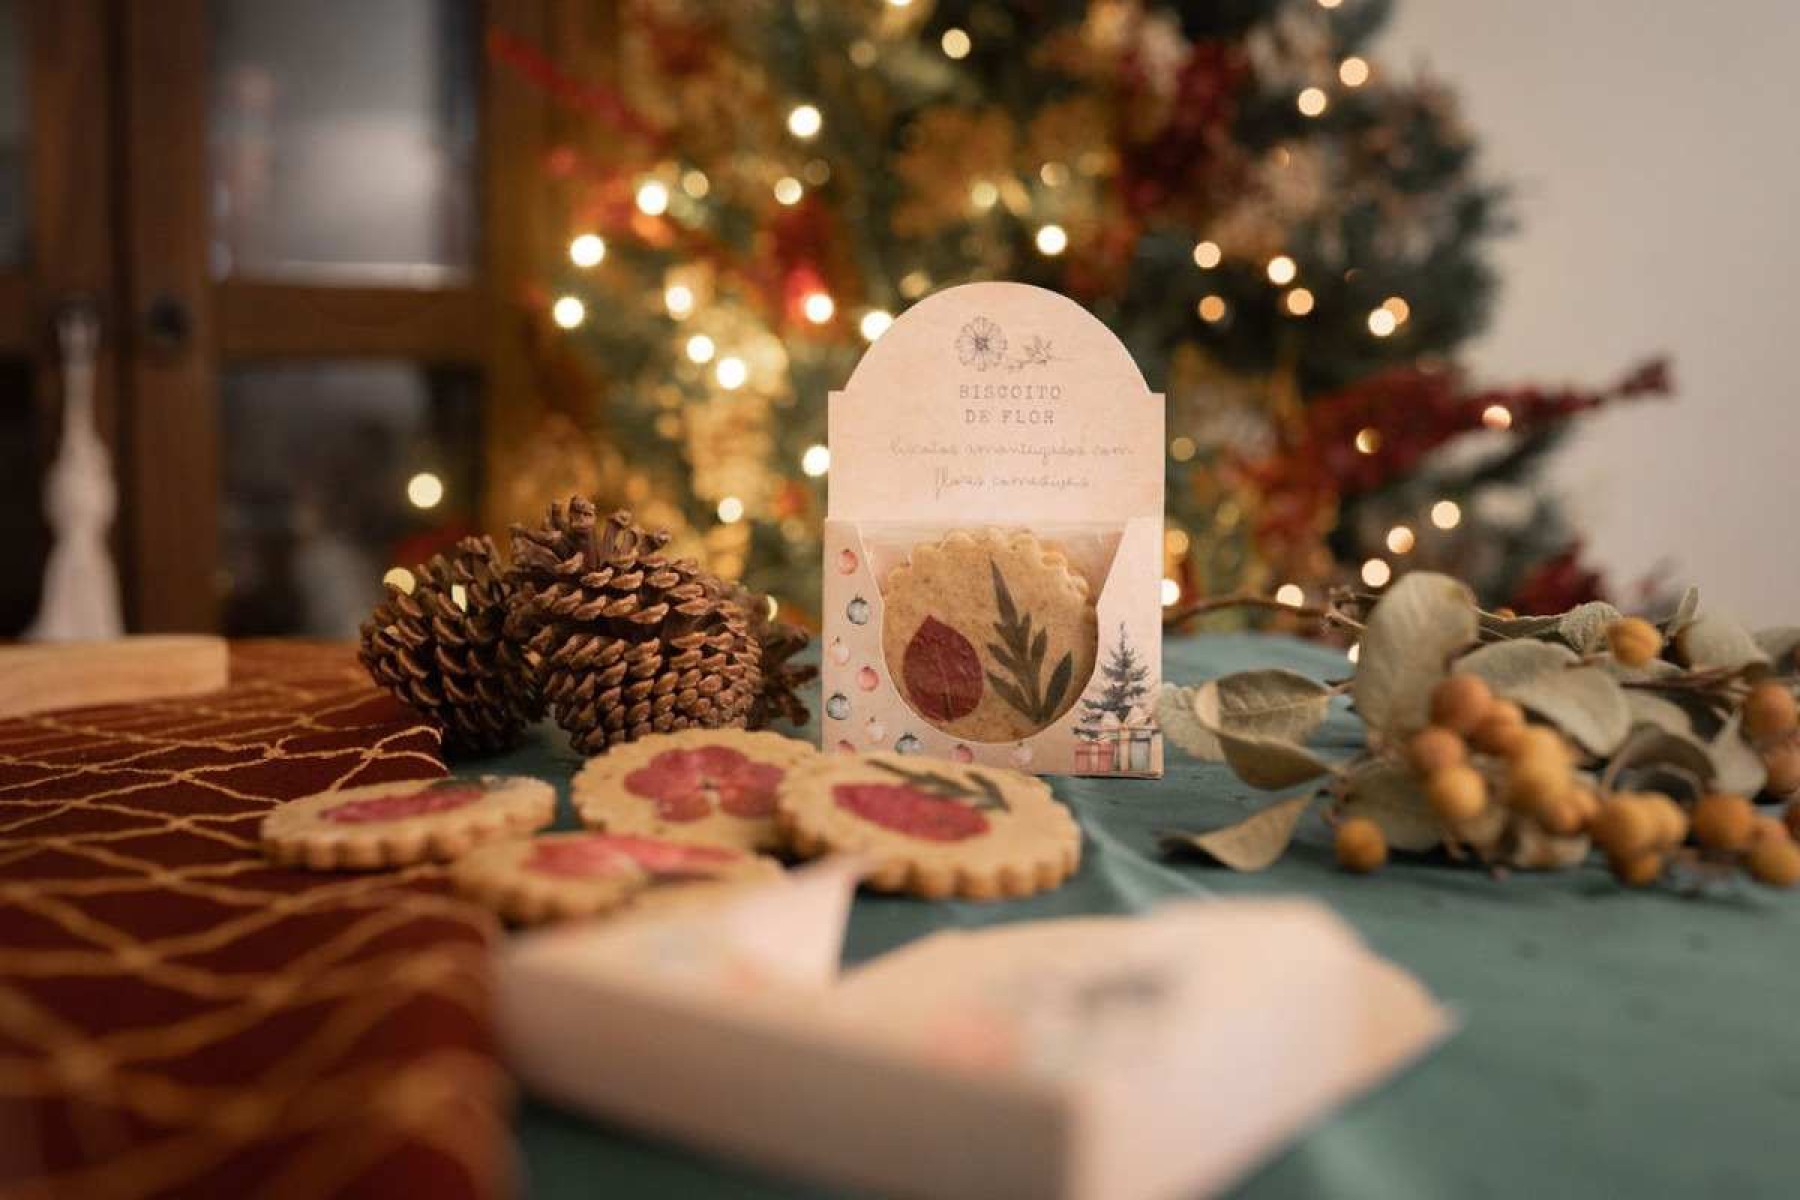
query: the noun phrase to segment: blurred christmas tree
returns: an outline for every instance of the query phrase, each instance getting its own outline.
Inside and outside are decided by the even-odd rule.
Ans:
[[[1667,390],[1659,364],[1602,391],[1480,390],[1465,385],[1449,355],[1482,324],[1493,282],[1482,259],[1486,241],[1505,225],[1501,192],[1475,174],[1473,142],[1440,84],[1388,74],[1367,49],[1389,10],[1385,0],[626,0],[606,31],[604,55],[573,63],[565,48],[529,45],[495,32],[491,53],[538,83],[578,120],[546,168],[565,200],[569,259],[547,280],[540,308],[580,343],[586,383],[567,385],[566,348],[548,338],[546,387],[587,388],[600,403],[582,410],[585,469],[729,574],[806,610],[817,594],[819,523],[828,468],[824,399],[902,307],[937,288],[975,279],[1014,279],[1066,291],[1100,315],[1169,398],[1167,600],[1248,588],[1311,596],[1350,578],[1381,586],[1394,572],[1419,565],[1470,578],[1488,602],[1568,607],[1601,585],[1577,560],[1580,544],[1530,477],[1573,416],[1614,399]],[[567,430],[547,425],[540,458],[566,473]],[[523,468],[529,486],[550,486],[539,465]]]

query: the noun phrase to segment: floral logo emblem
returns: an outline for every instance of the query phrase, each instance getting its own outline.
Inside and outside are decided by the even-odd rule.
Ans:
[[[704,819],[714,811],[714,804],[725,813],[743,819],[758,819],[774,813],[774,793],[785,772],[778,766],[756,762],[730,747],[710,746],[692,750],[671,750],[658,754],[645,766],[628,774],[623,782],[627,791],[652,801],[659,818],[670,821],[690,821]]]
[[[1008,344],[1003,330],[987,317],[976,317],[963,326],[956,340],[956,352],[962,365],[984,371],[1004,363]]]

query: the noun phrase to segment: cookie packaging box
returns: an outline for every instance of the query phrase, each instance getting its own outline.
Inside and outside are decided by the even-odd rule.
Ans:
[[[1159,776],[1164,748],[1154,715],[1160,656],[1164,409],[1123,346],[1103,324],[1066,297],[1024,284],[982,283],[947,289],[910,308],[870,347],[843,390],[830,396],[830,493],[825,529],[822,742],[827,751],[886,749],[1053,774]]]
[[[835,861],[796,872],[719,908],[647,921],[576,924],[512,940],[501,953],[496,984],[507,1061],[529,1089],[554,1103],[737,1159],[872,1195],[960,1200],[1174,1200],[1219,1192],[1333,1107],[1391,1075],[1452,1032],[1452,1018],[1411,976],[1370,952],[1340,919],[1312,901],[1178,901],[1141,917],[1069,918],[936,933],[843,971],[839,962],[856,865]]]

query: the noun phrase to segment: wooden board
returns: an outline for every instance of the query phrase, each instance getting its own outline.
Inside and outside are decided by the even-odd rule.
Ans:
[[[224,689],[228,680],[228,654],[225,639],[208,636],[142,636],[102,642],[0,647],[0,719],[44,712],[193,695]]]

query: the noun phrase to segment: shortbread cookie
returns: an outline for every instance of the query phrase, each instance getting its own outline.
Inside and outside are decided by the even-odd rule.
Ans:
[[[683,902],[701,903],[734,885],[780,877],[780,867],[772,860],[727,847],[705,846],[634,835],[583,832],[545,835],[490,844],[462,858],[451,871],[459,891],[488,905],[512,922],[526,924],[626,910],[635,912]]]
[[[589,760],[573,781],[574,804],[585,825],[614,833],[640,834],[698,844],[725,846],[748,850],[778,848],[778,837],[773,821],[775,793],[789,769],[816,756],[811,745],[773,733],[736,730],[691,730],[668,734],[650,735]]]
[[[791,772],[778,798],[777,821],[790,847],[805,857],[844,853],[869,856],[875,864],[865,882],[878,890],[903,891],[931,898],[958,896],[978,900],[1023,896],[1056,887],[1078,867],[1081,835],[1074,818],[1041,780],[1011,771],[968,765],[926,762],[915,757],[884,753],[864,756],[824,756]]]
[[[1082,693],[1094,668],[1097,650],[1097,620],[1088,581],[1072,567],[1061,549],[1025,531],[957,531],[937,542],[914,547],[907,562],[890,572],[883,586],[883,654],[890,674],[910,706],[927,723],[960,739],[987,742],[1013,741],[1034,734],[1062,716]]]
[[[452,778],[380,784],[321,793],[280,805],[265,818],[260,831],[265,852],[276,863],[319,870],[372,869],[454,859],[483,842],[520,835],[552,823],[557,793],[549,783],[526,777],[483,776],[475,779]]]

